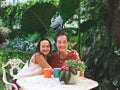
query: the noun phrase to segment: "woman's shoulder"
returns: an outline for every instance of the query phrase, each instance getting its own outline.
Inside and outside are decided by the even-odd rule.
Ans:
[[[33,54],[32,58],[37,57],[39,57],[43,55],[38,52],[37,52]]]
[[[37,52],[32,55],[42,55],[38,52]]]
[[[72,59],[78,60],[79,62],[80,58],[79,53],[75,50],[70,50],[69,56],[71,57],[72,55]]]
[[[69,54],[71,57],[71,55],[75,56],[79,56],[79,54],[76,50],[72,49],[73,50],[69,50]]]

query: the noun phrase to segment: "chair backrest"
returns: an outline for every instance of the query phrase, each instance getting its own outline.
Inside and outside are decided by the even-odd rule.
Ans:
[[[11,90],[11,86],[12,86],[17,89],[14,90],[18,90],[15,84],[12,83],[8,81],[6,74],[6,69],[4,68],[8,66],[9,65],[10,65],[10,69],[9,67],[10,72],[11,73],[9,73],[12,78],[17,74],[14,74],[14,70],[18,71],[16,72],[18,73],[22,67],[20,66],[26,64],[20,59],[9,59],[9,61],[5,64],[2,65],[3,73],[3,78],[2,78],[4,83],[6,84],[6,90]]]

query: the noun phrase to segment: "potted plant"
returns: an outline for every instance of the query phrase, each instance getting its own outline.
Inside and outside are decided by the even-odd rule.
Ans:
[[[65,60],[64,66],[62,66],[60,71],[59,74],[59,79],[61,83],[62,81],[66,84],[69,84],[70,78],[71,80],[72,75],[76,75],[75,76],[77,75],[77,77],[81,74],[78,72],[82,72],[83,74],[84,70],[85,72],[86,66],[83,62],[74,60],[67,60],[66,62]],[[75,83],[74,81],[73,83]]]

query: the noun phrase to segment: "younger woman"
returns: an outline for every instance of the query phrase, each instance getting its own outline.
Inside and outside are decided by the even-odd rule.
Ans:
[[[49,40],[45,38],[41,39],[40,39],[37,45],[37,47],[35,51],[35,52],[31,58],[25,65],[21,70],[14,78],[12,82],[13,83],[17,85],[19,89],[20,90],[21,90],[18,84],[16,83],[17,79],[19,79],[25,77],[31,76],[38,75],[43,73],[43,69],[46,68],[52,68],[47,62],[47,55],[50,53],[51,49],[51,44]],[[14,88],[12,89],[14,90]]]

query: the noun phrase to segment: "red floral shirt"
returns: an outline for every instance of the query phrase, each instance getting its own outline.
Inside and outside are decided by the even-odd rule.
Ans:
[[[78,53],[76,52],[78,51],[72,50],[71,49],[69,53],[68,51],[68,54],[64,60],[60,61],[59,58],[59,54],[56,52],[53,54],[49,56],[48,57],[48,62],[52,67],[53,68],[60,68],[65,64],[63,63],[67,60],[73,59],[79,61],[80,61],[80,58]]]

